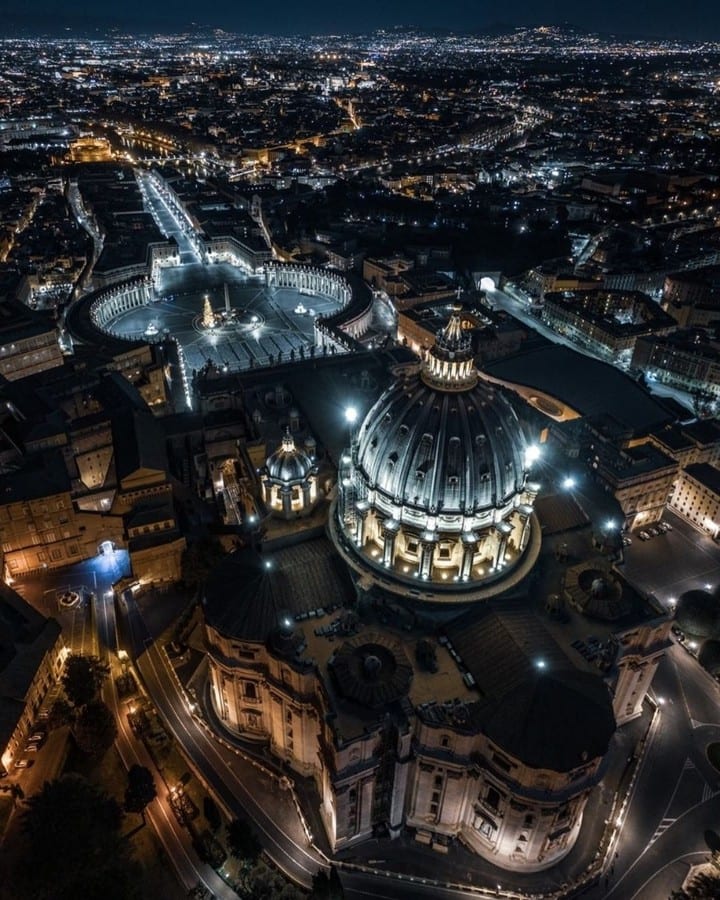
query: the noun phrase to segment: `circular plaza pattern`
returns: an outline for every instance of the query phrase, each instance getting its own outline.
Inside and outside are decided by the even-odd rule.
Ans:
[[[182,348],[188,370],[200,370],[208,363],[231,370],[244,369],[302,356],[314,343],[314,322],[316,318],[332,316],[343,304],[330,297],[287,286],[268,286],[264,276],[252,276],[229,264],[217,264],[210,267],[197,264],[161,270],[157,285],[151,289],[150,302],[139,304],[113,315],[103,323],[105,331],[118,338],[129,340],[160,340],[166,337],[173,337]],[[211,326],[206,321],[207,300],[215,316]]]

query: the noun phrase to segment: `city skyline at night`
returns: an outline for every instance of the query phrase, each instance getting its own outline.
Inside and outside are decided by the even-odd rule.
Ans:
[[[720,51],[717,13],[708,4],[583,7],[562,4],[330,7],[254,9],[128,2],[111,22],[97,6],[29,1],[0,38],[0,899],[327,900],[465,900],[469,897],[550,900],[684,900],[720,897]]]
[[[378,29],[403,29],[453,31],[460,33],[502,32],[518,27],[557,26],[609,35],[664,38],[683,38],[703,41],[720,39],[720,15],[708,0],[697,0],[685,5],[680,17],[677,5],[664,0],[648,8],[645,4],[612,2],[599,7],[578,7],[577,3],[552,0],[543,3],[518,1],[511,4],[469,5],[461,0],[453,0],[440,8],[431,4],[425,6],[398,0],[391,4],[372,2],[359,9],[328,3],[316,3],[302,8],[281,2],[277,7],[277,15],[270,19],[260,10],[244,8],[240,15],[234,5],[222,2],[205,11],[184,0],[171,6],[139,3],[134,0],[124,5],[122,11],[99,12],[96,5],[82,1],[60,6],[52,0],[29,0],[20,11],[10,12],[6,19],[6,28],[27,32],[61,34],[63,30],[82,35],[112,29],[141,34],[169,31],[185,31],[200,27],[244,34],[362,34]]]

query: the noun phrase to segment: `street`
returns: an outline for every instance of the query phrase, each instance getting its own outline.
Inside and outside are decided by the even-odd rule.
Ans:
[[[256,765],[245,760],[238,752],[217,740],[191,713],[157,644],[152,644],[136,662],[148,691],[170,732],[182,747],[184,754],[203,783],[209,786],[213,794],[231,815],[250,818],[269,857],[291,879],[307,887],[318,869],[324,866],[324,860],[309,842],[288,792]]]
[[[682,883],[690,865],[708,860],[709,852],[705,839],[705,831],[720,832],[720,774],[709,763],[705,752],[709,743],[720,740],[720,687],[683,648],[675,644],[661,663],[654,681],[654,694],[662,702],[660,724],[643,766],[620,836],[619,855],[614,864],[615,873],[608,886],[588,893],[588,897],[621,900],[655,900],[666,897]]]
[[[612,365],[616,361],[613,357],[597,354],[560,334],[541,321],[541,319],[530,312],[529,296],[526,300],[516,288],[507,288],[503,290],[495,289],[487,292],[487,298],[491,308],[505,311],[548,340],[565,346],[576,352],[588,357]],[[666,397],[674,400],[690,410],[694,410],[693,397],[686,392],[657,382],[649,381],[647,386],[650,393],[660,397]],[[621,370],[626,371],[620,366]]]
[[[619,833],[618,856],[610,860],[607,880],[583,894],[593,900],[656,900],[680,885],[690,865],[708,858],[705,831],[720,829],[720,776],[706,759],[707,744],[720,739],[719,687],[683,647],[674,643],[658,669],[652,689],[660,708],[658,723],[639,769]],[[309,887],[313,874],[327,863],[311,844],[290,793],[271,774],[212,733],[185,696],[161,646],[153,640],[136,600],[130,599],[126,610],[131,642],[141,653],[136,665],[150,697],[196,775],[230,817],[243,816],[250,818],[270,859],[294,881]],[[125,571],[126,559],[116,553],[61,572],[49,572],[16,586],[42,611],[60,618],[68,645],[77,653],[107,653],[114,677],[119,674],[118,635],[110,586]],[[626,576],[644,581],[665,603],[680,590],[701,585],[703,578],[714,587],[720,579],[720,549],[675,517],[667,517],[674,525],[673,531],[644,543],[635,538],[626,552]],[[118,720],[117,747],[126,766],[136,762],[151,768],[160,794],[148,809],[149,819],[185,887],[202,882],[219,898],[235,896],[216,873],[197,858],[188,833],[172,814],[161,777],[142,742],[133,735],[128,725],[126,704],[118,699],[113,680],[103,694]],[[462,889],[463,878],[440,857],[436,866],[436,880],[401,874],[343,869],[342,876],[348,898],[478,897],[503,895],[493,888],[485,895],[477,887]],[[58,594],[68,590],[95,595],[93,628],[88,598],[71,609],[58,608]],[[22,774],[29,788],[33,768]],[[40,755],[53,747],[54,734]]]
[[[136,177],[144,198],[146,209],[152,215],[159,230],[167,237],[171,236],[177,241],[180,264],[202,262],[201,239],[193,230],[186,213],[171,206],[169,195],[161,191],[153,177],[140,170],[136,170]]]

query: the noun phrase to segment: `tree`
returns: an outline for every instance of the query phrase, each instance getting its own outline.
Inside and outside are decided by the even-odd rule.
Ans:
[[[694,876],[687,888],[674,891],[671,895],[671,900],[716,900],[720,895],[720,873],[714,872],[715,873],[700,872]]]
[[[131,856],[128,844],[121,838],[120,829],[123,814],[116,801],[79,775],[67,775],[45,783],[40,792],[29,799],[26,808],[21,814],[21,822],[26,838],[21,847],[13,882],[13,896],[25,900],[104,900],[131,900],[140,896],[136,886],[139,881],[138,868]]]
[[[96,697],[104,680],[109,673],[108,666],[95,656],[70,655],[66,660],[64,672],[61,680],[68,700],[77,708],[82,708]]]
[[[203,802],[203,810],[205,818],[206,819],[211,830],[214,832],[218,831],[222,823],[221,815],[216,803],[214,801],[210,796],[205,796]]]
[[[287,880],[278,870],[267,865],[263,860],[259,860],[246,874],[242,882],[242,893],[256,900],[307,900],[307,894],[302,892]]]
[[[246,864],[252,864],[257,860],[262,851],[262,847],[255,831],[245,820],[235,819],[227,827],[227,845],[230,852],[237,859],[244,860]]]
[[[152,774],[149,769],[138,764],[133,764],[128,771],[128,783],[125,793],[125,808],[126,812],[140,813],[145,824],[145,808],[158,795]]]
[[[50,708],[47,723],[49,729],[54,729],[71,723],[73,710],[70,704],[64,698],[60,697],[55,700]]]
[[[337,869],[335,867],[331,867],[328,875],[323,869],[319,870],[313,878],[311,890],[311,900],[343,900],[344,896],[344,890],[341,883]]]
[[[80,750],[88,755],[101,756],[113,743],[117,735],[117,725],[114,717],[108,706],[102,700],[93,700],[85,705],[76,720],[73,729],[74,738]]]

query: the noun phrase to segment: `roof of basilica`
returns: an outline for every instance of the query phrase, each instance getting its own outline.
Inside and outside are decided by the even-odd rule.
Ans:
[[[339,558],[331,543],[326,538],[319,538],[262,555],[253,549],[242,549],[226,557],[210,575],[205,585],[203,601],[205,617],[209,624],[225,635],[252,641],[265,641],[285,615],[295,617],[322,607],[344,604],[356,596],[346,567]]]
[[[533,612],[517,607],[514,602],[477,608],[453,621],[445,628],[455,650],[475,681],[480,699],[473,718],[495,743],[533,767],[567,771],[605,753],[616,726],[609,692],[600,675],[578,671]]]

